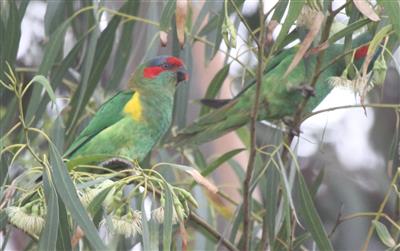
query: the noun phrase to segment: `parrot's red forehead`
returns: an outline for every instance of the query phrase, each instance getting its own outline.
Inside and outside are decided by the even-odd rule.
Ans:
[[[182,66],[183,64],[182,60],[176,57],[169,57],[166,59],[167,63],[168,63],[175,66]]]
[[[146,78],[153,78],[157,76],[161,73],[165,71],[169,71],[176,72],[184,68],[184,64],[182,60],[176,57],[170,56],[158,56],[148,61],[146,65],[147,65],[143,70],[143,77]]]

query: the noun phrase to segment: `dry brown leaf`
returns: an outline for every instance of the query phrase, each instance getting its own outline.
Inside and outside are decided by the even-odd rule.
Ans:
[[[202,177],[201,173],[194,169],[186,170],[186,172],[190,174],[197,183],[201,185],[209,191],[214,194],[215,194],[218,192],[218,188],[216,186],[203,176]]]
[[[267,31],[265,39],[265,46],[267,47],[272,45],[274,41],[273,37],[273,33],[275,29],[278,25],[279,24],[276,20],[272,20],[268,23],[267,27]]]
[[[223,216],[226,219],[232,219],[232,218],[234,214],[233,208],[229,205],[225,203],[219,195],[206,191],[205,196],[206,194],[207,199],[213,203],[209,203],[219,215]]]
[[[322,43],[316,47],[310,49],[305,55],[305,57],[308,57],[309,55],[313,55],[317,54],[326,49],[329,47],[329,43],[330,42],[326,41]]]
[[[72,248],[75,248],[78,244],[81,239],[85,236],[84,232],[79,226],[77,227],[75,232],[71,238],[71,244]]]
[[[353,2],[357,9],[365,16],[371,20],[377,22],[375,21],[380,21],[380,19],[379,17],[374,10],[371,5],[367,0],[353,0]]]
[[[188,242],[189,236],[184,225],[184,223],[180,222],[179,225],[179,232],[181,236],[182,242],[182,249],[183,251],[187,251],[188,250],[187,246],[188,248]]]
[[[313,24],[306,36],[304,40],[301,44],[299,49],[293,59],[291,63],[286,71],[283,77],[287,77],[290,72],[295,68],[302,59],[305,54],[311,45],[314,39],[318,33],[320,29],[324,19],[324,17],[323,13],[319,12],[316,16]]]
[[[11,183],[10,185],[4,192],[3,200],[1,204],[0,205],[0,209],[3,209],[12,198],[16,190],[16,184],[15,186],[16,180],[15,178]]]
[[[176,3],[176,25],[177,37],[181,48],[183,48],[185,36],[185,28],[187,12],[188,4],[186,0],[177,0]]]
[[[164,31],[160,31],[160,38],[161,46],[164,47],[167,45],[168,39],[168,33]]]

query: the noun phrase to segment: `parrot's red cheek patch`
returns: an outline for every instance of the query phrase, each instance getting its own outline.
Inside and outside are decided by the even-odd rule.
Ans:
[[[162,72],[165,70],[162,67],[158,66],[152,66],[150,67],[146,67],[143,72],[144,79],[145,78],[149,78],[151,79],[157,76]]]

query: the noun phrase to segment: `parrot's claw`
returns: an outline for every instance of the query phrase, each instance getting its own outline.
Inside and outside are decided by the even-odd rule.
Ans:
[[[286,116],[282,118],[283,123],[288,127],[288,131],[291,135],[295,136],[299,136],[301,132],[299,127],[294,126],[294,120],[293,118],[289,116]]]
[[[303,96],[306,97],[314,96],[316,95],[315,90],[312,86],[308,85],[301,85],[296,87],[292,87],[293,89],[291,90],[300,91]]]

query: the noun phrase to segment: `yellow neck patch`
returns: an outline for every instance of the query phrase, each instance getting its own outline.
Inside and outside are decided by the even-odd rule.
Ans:
[[[123,111],[131,116],[134,120],[139,121],[142,119],[142,106],[140,100],[140,96],[138,92],[135,92],[135,93],[132,97],[126,104]]]

